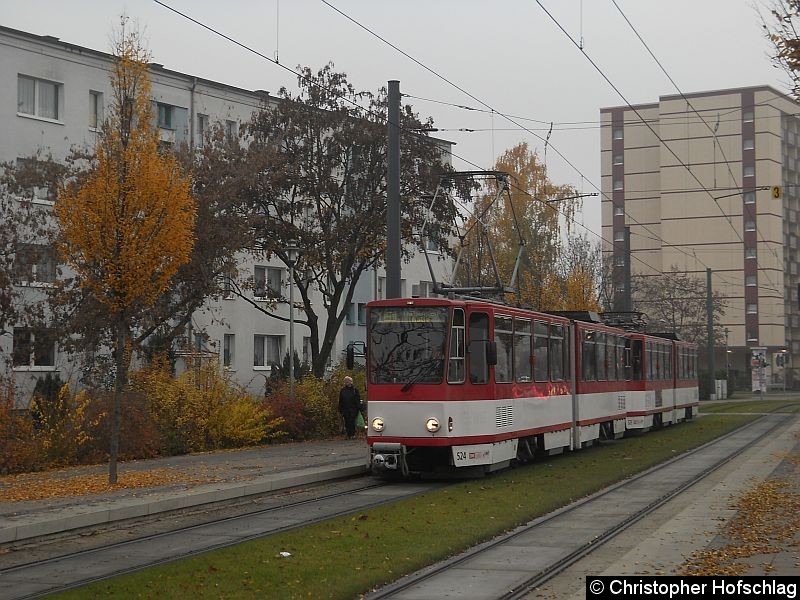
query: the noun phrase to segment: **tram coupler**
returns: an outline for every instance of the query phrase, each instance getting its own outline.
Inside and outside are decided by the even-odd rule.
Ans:
[[[370,449],[371,457],[370,464],[373,473],[381,473],[390,470],[401,470],[405,460],[405,453],[402,444],[398,443],[374,443]]]

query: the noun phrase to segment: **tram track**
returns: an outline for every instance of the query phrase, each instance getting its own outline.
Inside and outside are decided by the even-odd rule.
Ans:
[[[6,600],[26,599],[71,589],[113,577],[175,561],[276,533],[310,525],[333,518],[376,507],[399,499],[429,492],[437,486],[429,483],[390,483],[383,481],[368,480],[366,484],[355,489],[326,494],[311,498],[247,512],[131,539],[5,567],[0,569],[0,596]]]
[[[367,600],[392,599],[396,600],[428,597],[450,597],[507,600],[523,598],[534,590],[717,470],[791,421],[792,415],[766,415],[735,431],[518,528],[508,534],[481,544],[457,556],[407,576],[366,596]]]

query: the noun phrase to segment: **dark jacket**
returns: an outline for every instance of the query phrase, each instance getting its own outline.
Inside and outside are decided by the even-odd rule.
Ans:
[[[338,410],[343,415],[348,415],[355,416],[361,409],[361,401],[358,389],[354,386],[346,386],[341,389],[339,396]]]

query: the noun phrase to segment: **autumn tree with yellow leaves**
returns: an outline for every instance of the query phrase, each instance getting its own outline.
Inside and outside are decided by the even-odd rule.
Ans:
[[[546,167],[525,141],[504,152],[496,162],[495,169],[510,176],[506,181],[509,193],[499,195],[498,201],[490,205],[503,181],[489,179],[484,192],[476,201],[472,219],[466,223],[471,235],[465,240],[465,268],[458,274],[459,284],[469,286],[491,282],[493,278],[488,249],[478,236],[482,228],[494,254],[501,281],[507,286],[511,281],[521,241],[524,247],[513,293],[506,301],[542,310],[598,310],[593,263],[580,260],[572,250],[572,243],[578,239],[573,236],[564,243],[562,229],[569,231],[571,221],[581,204],[574,189],[567,185],[556,185],[549,179]],[[483,224],[474,222],[479,217]]]
[[[116,369],[111,434],[109,480],[112,484],[117,482],[117,458],[121,425],[121,401],[131,359],[133,326],[167,288],[179,267],[188,261],[193,243],[195,204],[189,192],[190,182],[172,155],[159,153],[157,133],[152,123],[148,54],[136,32],[126,31],[124,21],[114,47],[114,65],[111,76],[112,102],[97,145],[95,159],[86,175],[61,188],[55,210],[60,228],[59,250],[64,261],[75,271],[78,285],[88,297],[107,312]]]

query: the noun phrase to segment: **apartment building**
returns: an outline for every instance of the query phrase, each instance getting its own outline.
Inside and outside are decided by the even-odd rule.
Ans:
[[[21,160],[40,151],[60,161],[75,147],[94,147],[105,106],[111,95],[109,75],[113,57],[106,53],[60,41],[57,37],[36,35],[0,26],[0,105],[0,162]],[[240,383],[255,393],[263,392],[265,380],[270,374],[270,362],[279,362],[288,350],[290,336],[294,339],[295,352],[310,359],[308,329],[297,323],[293,337],[286,322],[268,317],[240,297],[230,294],[210,302],[193,316],[186,347],[220,363]],[[214,123],[220,123],[231,136],[264,103],[273,100],[267,92],[247,90],[151,64],[152,100],[161,143],[169,147],[185,143],[197,147],[203,144],[204,136]],[[83,357],[65,354],[56,344],[38,344],[33,333],[19,326],[0,338],[0,357],[12,357],[12,371],[20,392],[20,403],[23,407],[36,380],[49,372],[58,374],[62,380],[79,381]],[[333,355],[335,361],[350,341],[365,341],[365,303],[383,296],[386,276],[381,269],[368,272],[358,283],[352,305],[347,307],[347,318],[339,333]],[[19,286],[28,299],[33,299],[58,276],[53,252],[43,246],[18,253]],[[288,273],[284,264],[242,255],[238,267],[238,278],[251,280],[255,302],[266,300],[268,287],[287,297]],[[403,269],[405,293],[427,296],[431,277],[423,256],[417,254]],[[47,208],[54,204],[52,190],[37,190],[36,202]],[[287,302],[280,304],[275,313],[288,319]],[[446,272],[449,260],[434,261],[435,268]],[[323,303],[320,293],[314,300]]]
[[[727,348],[718,348],[716,366],[725,369],[726,355],[731,358],[731,368],[747,372],[751,348],[766,347],[773,377],[780,375],[778,354],[800,355],[800,325],[798,313],[798,206],[800,198],[800,105],[768,85],[660,97],[655,103],[601,108],[602,227],[605,253],[613,257],[615,290],[622,293],[625,228],[630,228],[631,272],[647,275],[670,270],[673,266],[706,279],[706,268],[712,269],[712,288],[723,296],[728,306],[721,324],[727,331]]]

